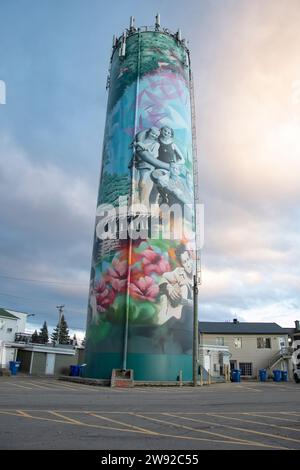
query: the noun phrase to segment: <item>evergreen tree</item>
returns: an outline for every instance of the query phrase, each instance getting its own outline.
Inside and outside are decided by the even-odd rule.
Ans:
[[[68,344],[70,343],[70,339],[68,326],[64,316],[62,314],[60,324],[57,324],[56,328],[53,331],[51,338],[53,342],[57,342],[58,334],[59,331],[59,339],[58,343],[61,344]]]
[[[40,330],[39,335],[40,343],[45,344],[47,344],[49,339],[48,330],[46,321],[44,321],[44,323],[41,329]]]
[[[32,343],[38,343],[39,341],[39,336],[37,332],[37,331],[36,329],[32,335],[31,339]]]

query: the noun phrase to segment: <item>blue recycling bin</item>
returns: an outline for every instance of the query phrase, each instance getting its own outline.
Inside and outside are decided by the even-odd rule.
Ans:
[[[70,365],[70,376],[79,376],[80,374],[80,366],[76,365]]]
[[[83,364],[77,367],[79,367],[79,373],[78,375],[82,377],[84,376],[84,370],[87,364]]]
[[[281,381],[287,382],[288,380],[288,372],[286,370],[282,370],[281,373]]]
[[[265,382],[267,379],[267,370],[265,369],[260,369],[259,372],[259,378],[261,382]]]
[[[241,370],[239,369],[233,369],[232,372],[232,382],[240,382],[241,380]]]
[[[273,370],[273,381],[276,382],[280,382],[281,380],[281,370]]]
[[[20,366],[21,362],[19,361],[9,361],[9,369],[11,373],[11,375],[16,375]]]

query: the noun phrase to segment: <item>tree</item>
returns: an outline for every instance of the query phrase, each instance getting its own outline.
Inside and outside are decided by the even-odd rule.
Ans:
[[[51,338],[53,342],[57,342],[57,338],[59,344],[68,344],[70,343],[70,339],[68,327],[67,323],[64,316],[62,314],[60,324],[58,323],[51,336]]]
[[[32,335],[31,339],[32,343],[39,343],[39,336],[37,332],[37,331],[36,329]]]
[[[47,344],[49,339],[48,330],[46,321],[44,321],[44,323],[41,329],[40,328],[39,337],[40,343],[45,344]]]

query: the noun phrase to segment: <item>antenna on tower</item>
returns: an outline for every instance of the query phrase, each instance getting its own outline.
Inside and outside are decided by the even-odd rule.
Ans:
[[[130,32],[132,32],[136,31],[135,24],[135,20],[134,16],[130,16],[130,29],[129,27]]]
[[[160,27],[160,14],[158,13],[155,18],[155,30],[158,31],[159,31]]]
[[[125,57],[126,51],[126,37],[127,35],[126,30],[123,32],[121,45],[119,51],[119,56],[121,57]]]

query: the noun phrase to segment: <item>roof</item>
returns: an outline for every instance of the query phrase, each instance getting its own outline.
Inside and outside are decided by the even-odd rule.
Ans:
[[[286,334],[293,335],[296,331],[296,329],[294,328],[283,328],[283,329]]]
[[[0,308],[0,317],[5,318],[13,319],[18,320],[20,319],[16,316],[10,313],[4,309],[2,308]]]
[[[261,323],[239,322],[235,323],[233,322],[199,322],[199,333],[225,334],[279,334],[283,335],[287,334],[284,328],[280,327],[277,323]]]

